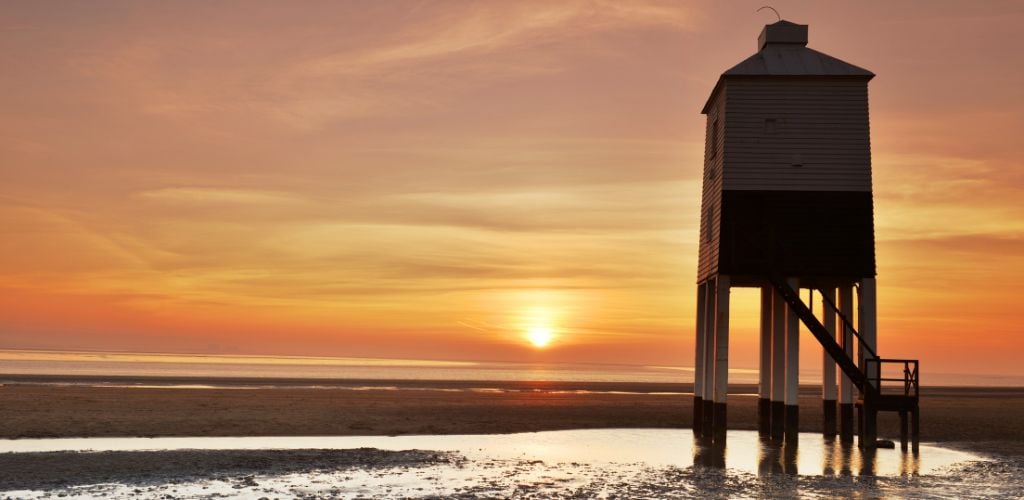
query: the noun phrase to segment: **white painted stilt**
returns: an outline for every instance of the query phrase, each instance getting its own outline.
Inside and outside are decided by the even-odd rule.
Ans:
[[[714,398],[714,435],[716,439],[725,438],[726,426],[726,408],[728,388],[729,328],[730,280],[729,275],[719,275],[716,283],[715,332]]]
[[[823,435],[832,436],[836,435],[837,411],[836,403],[838,394],[836,372],[836,364],[826,350],[822,349],[823,356],[822,375],[823,423]],[[834,288],[829,288],[821,291],[824,297],[822,301],[822,323],[833,339],[836,335],[836,311],[831,304],[835,304],[836,298],[836,292]]]
[[[791,309],[787,308],[785,335],[785,437],[787,441],[795,441],[798,437],[798,421],[799,355],[799,328],[800,322],[798,317]],[[799,281],[796,277],[787,279],[789,286],[795,290],[799,290]]]
[[[697,300],[694,367],[694,381],[693,390],[694,394],[693,411],[693,420],[692,424],[694,433],[702,432],[704,390],[705,346],[706,298],[705,283],[697,284]]]
[[[839,430],[841,441],[845,443],[852,443],[853,439],[854,387],[851,380],[845,374],[840,374],[839,391]],[[854,317],[853,296],[853,287],[846,285],[838,288],[838,300],[837,304],[841,313],[851,321]],[[839,336],[840,344],[849,358],[854,360],[854,342],[852,330],[843,322],[839,329]]]
[[[770,434],[770,412],[772,344],[771,336],[772,328],[772,290],[767,287],[761,287],[760,322],[759,369],[758,429],[762,436]]]
[[[878,379],[880,367],[878,363],[866,364],[865,360],[875,352],[877,356],[876,333],[876,284],[874,278],[864,278],[860,283],[858,329],[860,333],[860,361],[862,370],[867,378],[867,382],[879,390],[879,383]],[[876,414],[878,410],[871,398],[866,395],[860,408],[861,414],[860,419],[861,423],[860,440],[860,447],[875,447],[877,440]]]
[[[771,385],[770,389],[771,409],[770,435],[774,439],[782,439],[785,427],[785,331],[788,306],[778,292],[773,290],[771,295],[772,299],[771,365]]]
[[[703,390],[704,399],[702,421],[703,419],[702,430],[705,436],[710,436],[712,432],[712,427],[714,399],[714,351],[715,333],[716,279],[710,279],[704,283],[705,307],[704,337],[705,341],[704,349]]]
[[[866,356],[870,356],[869,351],[878,352],[877,343],[876,280],[872,278],[865,278],[860,281],[859,312],[859,330],[862,344],[867,344],[868,348],[860,347],[860,361],[862,369],[865,367],[864,360]],[[869,373],[866,369],[865,374],[870,380],[878,377],[878,364],[873,364]]]

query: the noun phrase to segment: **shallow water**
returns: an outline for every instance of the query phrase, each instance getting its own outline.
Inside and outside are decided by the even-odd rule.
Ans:
[[[304,496],[327,497],[502,497],[525,496],[558,497],[631,497],[682,498],[712,494],[729,497],[800,496],[997,497],[1014,496],[1021,465],[994,461],[969,453],[925,445],[917,455],[889,449],[864,455],[855,447],[844,447],[817,434],[802,434],[797,447],[766,444],[753,431],[731,431],[725,452],[697,443],[688,429],[597,429],[497,435],[191,438],[110,438],[15,440],[0,441],[0,452],[17,453],[106,451],[111,452],[152,451],[154,461],[161,461],[168,450],[278,450],[375,448],[382,450],[434,450],[455,458],[396,466],[317,467],[299,472],[260,466],[248,473],[202,470],[169,477],[126,477],[114,482],[71,486],[57,490],[25,490],[0,492],[0,496],[45,497],[59,493],[72,497],[218,497]],[[288,461],[279,455],[266,463]]]
[[[394,451],[413,449],[457,452],[470,460],[505,459],[577,463],[643,463],[650,466],[687,467],[693,465],[721,466],[733,470],[750,473],[770,471],[809,475],[868,474],[878,476],[901,476],[932,473],[956,463],[983,459],[970,453],[925,445],[917,456],[894,449],[879,449],[868,457],[855,447],[844,447],[834,440],[824,440],[820,434],[803,433],[796,447],[775,445],[762,441],[755,431],[729,431],[725,450],[700,444],[689,429],[593,429],[509,434],[463,435],[265,437],[201,437],[41,439],[0,440],[0,452],[95,451],[227,450],[340,449],[371,448]]]

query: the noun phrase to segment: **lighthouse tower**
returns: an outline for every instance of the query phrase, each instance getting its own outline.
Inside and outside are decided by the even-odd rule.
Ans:
[[[855,407],[859,408],[861,446],[874,447],[877,411],[898,411],[905,425],[909,415],[917,428],[917,362],[913,360],[883,360],[877,355],[875,258],[868,97],[868,82],[875,76],[870,71],[808,48],[808,26],[782,20],[764,27],[757,41],[758,52],[721,74],[702,111],[707,117],[699,243],[694,430],[724,440],[727,414],[729,343],[729,296],[731,287],[755,287],[761,290],[759,422],[763,435],[796,440],[799,425],[798,401],[800,325],[804,325],[822,347],[824,433],[840,435],[849,442],[852,438]],[[887,395],[882,385],[893,363],[902,363],[905,391]],[[821,308],[816,315],[809,305],[817,302]]]

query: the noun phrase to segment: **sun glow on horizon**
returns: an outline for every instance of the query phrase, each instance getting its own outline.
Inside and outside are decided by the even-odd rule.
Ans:
[[[528,330],[527,337],[532,345],[537,348],[544,348],[548,346],[553,339],[554,335],[551,329],[546,327],[534,327]]]
[[[555,326],[559,324],[558,318],[561,316],[554,308],[545,306],[536,306],[528,308],[524,311],[521,326],[523,334],[523,338],[535,349],[544,349],[550,346],[551,343],[557,339],[556,331],[559,329]]]

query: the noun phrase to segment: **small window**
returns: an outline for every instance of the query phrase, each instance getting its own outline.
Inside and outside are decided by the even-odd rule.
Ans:
[[[764,121],[764,135],[773,135],[777,133],[778,127],[778,120],[775,118],[766,118]]]

